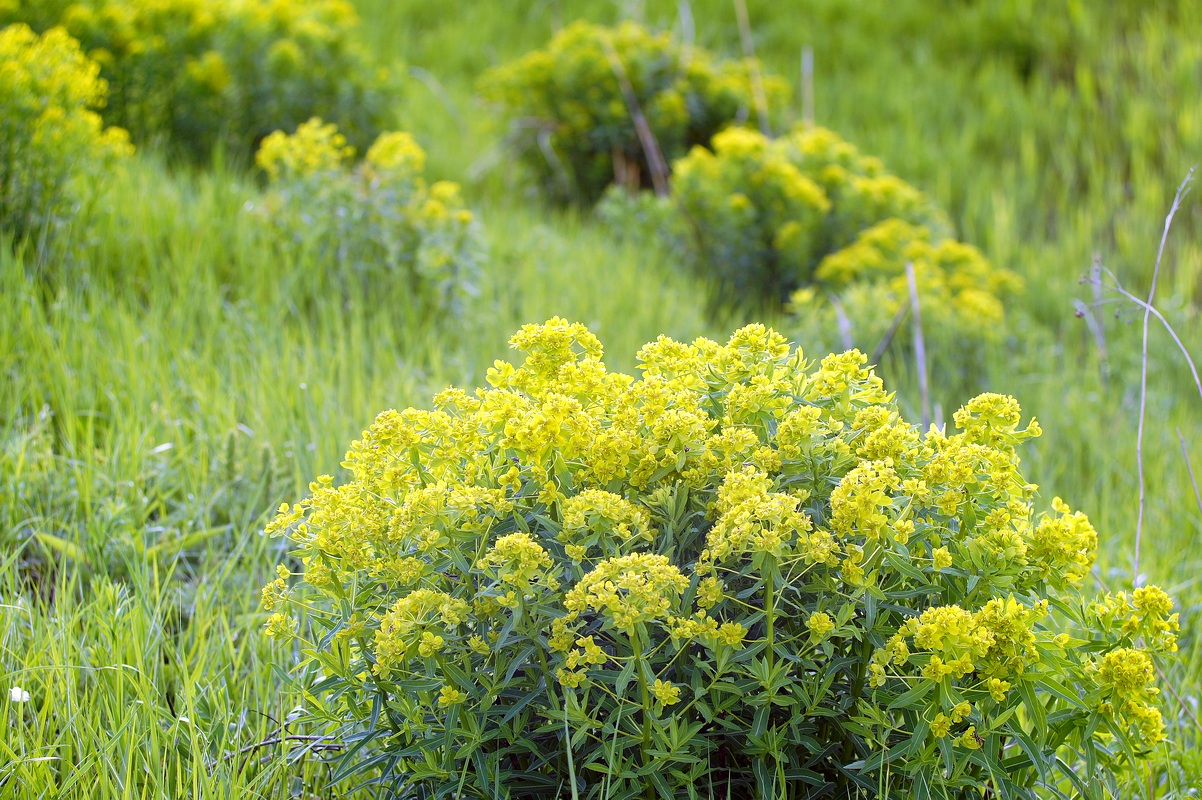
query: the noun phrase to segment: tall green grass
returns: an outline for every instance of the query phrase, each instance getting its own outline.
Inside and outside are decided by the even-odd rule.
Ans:
[[[271,507],[301,495],[313,475],[337,471],[343,450],[381,409],[423,404],[445,384],[476,387],[517,326],[557,314],[587,323],[604,341],[611,366],[632,371],[636,347],[658,335],[722,337],[743,320],[705,318],[704,296],[662,252],[617,239],[584,213],[542,207],[497,143],[504,131],[472,93],[475,76],[488,66],[542,44],[556,26],[581,16],[606,21],[625,15],[680,26],[676,3],[514,2],[502,14],[491,4],[358,0],[367,39],[382,57],[403,60],[416,77],[401,113],[430,153],[430,172],[460,182],[484,223],[492,255],[478,295],[461,317],[425,321],[385,291],[332,302],[301,302],[321,264],[283,255],[262,242],[244,205],[257,197],[251,178],[220,167],[198,172],[163,165],[151,154],[108,181],[104,200],[53,260],[0,245],[0,711],[0,797],[311,797],[347,794],[317,751],[316,730],[298,710],[306,702],[288,675],[299,654],[273,647],[259,632],[258,589],[283,554],[258,532]],[[1180,3],[1123,27],[1097,13],[1078,35],[1084,66],[1023,73],[1012,60],[956,51],[938,27],[960,4],[904,3],[864,7],[842,0],[806,0],[785,11],[766,1],[749,3],[759,54],[778,72],[795,77],[802,47],[816,52],[816,116],[948,206],[963,237],[1027,278],[1028,292],[1011,337],[981,353],[979,388],[1013,393],[1047,432],[1024,453],[1030,478],[1090,514],[1104,541],[1097,575],[1112,587],[1129,586],[1138,494],[1135,448],[1143,319],[1131,305],[1111,304],[1094,312],[1105,333],[1106,361],[1073,302],[1094,297],[1079,281],[1098,256],[1138,294],[1146,294],[1165,212],[1184,170],[1201,158],[1191,4]],[[1202,519],[1185,459],[1202,475],[1202,401],[1169,338],[1153,330],[1144,462],[1149,489],[1140,570],[1179,597],[1183,613],[1182,657],[1167,678],[1186,708],[1171,725],[1174,755],[1157,759],[1132,796],[1183,796],[1202,787],[1195,716],[1202,677],[1202,650],[1197,635]],[[1158,304],[1199,356],[1200,205],[1191,198],[1170,237]],[[731,54],[739,49],[732,4],[709,0],[689,5],[699,43]],[[920,417],[914,365],[906,355],[887,352],[881,366],[911,419]],[[936,387],[937,415],[947,420],[965,397]],[[11,702],[13,685],[29,691],[29,703]]]

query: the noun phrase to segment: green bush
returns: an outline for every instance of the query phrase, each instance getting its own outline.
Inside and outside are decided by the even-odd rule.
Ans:
[[[559,32],[544,50],[535,51],[514,62],[492,70],[482,81],[483,94],[500,103],[512,121],[510,142],[553,198],[594,203],[612,182],[632,187],[652,186],[651,168],[611,55],[618,61],[666,163],[684,154],[692,146],[708,142],[715,133],[733,122],[758,119],[752,80],[760,65],[751,61],[717,61],[706,51],[676,42],[666,33],[654,34],[632,22],[610,28],[578,21]],[[775,122],[788,91],[784,81],[774,76],[760,76],[770,116]]]
[[[852,244],[861,231],[891,217],[944,232],[948,224],[931,201],[917,189],[885,171],[879,160],[867,157],[826,129],[798,129],[776,141],[748,129],[732,128],[717,134],[709,148],[698,146],[674,165],[672,202],[686,225],[691,260],[703,275],[716,281],[722,292],[758,302],[784,299],[794,289],[811,283],[822,257]]]
[[[476,797],[771,797],[842,796],[1034,798],[1039,789],[1099,798],[1164,735],[1151,657],[1176,650],[1177,619],[1168,596],[1154,586],[1091,600],[1080,588],[1094,561],[1099,538],[1085,516],[1055,499],[1049,512],[1035,513],[1036,488],[1021,476],[1017,446],[1041,432],[1010,397],[982,394],[954,415],[960,433],[920,432],[899,417],[890,395],[856,350],[825,358],[817,368],[761,324],[739,329],[725,346],[702,338],[689,345],[662,337],[639,351],[642,379],[605,371],[600,342],[583,326],[556,319],[519,330],[510,344],[527,355],[520,365],[496,361],[488,390],[441,392],[430,410],[385,411],[348,451],[345,483],[318,477],[307,500],[282,509],[267,531],[291,538],[295,560],[263,592],[270,634],[298,641],[317,714],[338,723],[359,764],[400,795]]]
[[[98,77],[99,67],[82,53],[78,43],[58,27],[39,37],[27,25],[15,24],[0,30],[0,232],[21,239],[45,234],[52,226],[71,221],[91,189],[87,182],[113,160],[132,152],[125,130],[104,127],[97,112],[105,103],[106,83]]]
[[[464,300],[477,291],[483,247],[478,225],[461,201],[458,184],[442,180],[429,185],[422,175],[426,154],[407,132],[381,133],[358,165],[349,165],[354,150],[335,126],[315,118],[301,125],[293,135],[278,131],[265,138],[255,158],[269,180],[268,192],[254,209],[283,248],[313,258],[319,267],[313,298],[325,296],[330,290],[345,298],[372,295],[378,302],[382,292],[393,290],[421,314],[462,312]]]
[[[373,65],[356,39],[357,16],[346,0],[88,0],[44,4],[39,0],[11,0],[7,8],[0,2],[0,20],[22,20],[37,25],[62,24],[100,65],[112,91],[105,115],[108,122],[126,127],[138,143],[161,140],[202,161],[219,144],[239,154],[249,154],[260,139],[275,129],[291,129],[317,113],[338,123],[356,144],[365,145],[390,119],[393,85],[387,73]]]

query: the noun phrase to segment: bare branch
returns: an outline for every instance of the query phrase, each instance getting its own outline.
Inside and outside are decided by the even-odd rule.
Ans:
[[[1184,437],[1179,427],[1176,430],[1182,449],[1183,455],[1187,468],[1191,483],[1200,512],[1202,512],[1202,498],[1192,465]]]
[[[1136,444],[1139,487],[1139,504],[1133,560],[1133,585],[1140,585],[1139,561],[1146,499],[1146,484],[1143,459],[1143,441],[1146,413],[1149,325],[1165,246],[1172,221],[1193,177],[1194,169],[1192,168],[1178,188],[1171,208],[1166,218],[1147,301],[1144,305],[1143,334],[1141,366],[1140,410]]]
[[[658,196],[663,197],[668,196],[668,168],[653,132],[639,104],[638,99],[624,66],[608,38],[602,36],[601,41],[612,70],[618,82],[648,164],[653,187]]]
[[[910,304],[912,309],[915,344],[915,359],[918,376],[922,413],[922,430],[928,429],[931,422],[931,405],[929,392],[925,346],[915,271],[912,262],[907,262],[905,267],[910,297]]]
[[[753,95],[757,108],[757,113],[760,130],[767,138],[772,136],[767,98],[762,75],[758,63],[755,59],[754,45],[748,12],[745,0],[734,0],[742,47],[750,72]]]
[[[889,327],[874,350],[869,364],[878,365],[881,359],[895,337],[898,330],[910,312],[912,306],[907,303],[903,303],[899,307]]]
[[[840,299],[836,295],[830,294],[829,299],[835,311],[838,326],[844,350],[851,350],[854,345],[852,334],[851,322]]]

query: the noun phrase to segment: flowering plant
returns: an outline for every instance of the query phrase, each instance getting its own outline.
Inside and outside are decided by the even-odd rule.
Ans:
[[[0,232],[21,238],[38,234],[74,216],[88,189],[84,177],[102,169],[108,162],[132,153],[125,130],[104,127],[96,110],[104,105],[107,87],[98,74],[100,68],[83,54],[78,43],[59,27],[39,36],[25,25],[15,24],[0,30],[0,142],[4,142],[0,160]]]
[[[482,250],[480,233],[471,212],[463,206],[457,183],[441,181],[430,184],[422,177],[426,153],[407,132],[382,132],[357,165],[350,165],[355,151],[335,126],[316,118],[300,125],[292,135],[277,130],[263,140],[255,161],[268,178],[268,192],[254,209],[283,246],[311,255],[328,268],[316,271],[317,293],[332,287],[345,294],[370,287],[373,292],[392,284],[422,313],[458,311],[463,300],[475,290]]]
[[[900,418],[890,396],[857,350],[827,357],[815,368],[777,333],[756,324],[738,330],[725,345],[703,338],[688,344],[661,337],[640,350],[641,378],[606,371],[600,342],[583,326],[556,319],[522,328],[510,342],[526,356],[519,365],[498,361],[488,374],[491,390],[444,390],[432,410],[384,411],[347,453],[345,483],[323,475],[300,504],[283,507],[267,531],[290,538],[295,558],[263,592],[270,634],[297,641],[306,669],[320,671],[309,691],[383,783],[433,796],[611,797],[805,797],[825,791],[894,797],[983,796],[1033,798],[1037,787],[1071,787],[1097,798],[1163,736],[1152,657],[1176,649],[1172,600],[1154,586],[1092,600],[1082,590],[1099,542],[1086,517],[1058,500],[1036,515],[1036,489],[1020,473],[1017,447],[1041,431],[1008,396],[982,394],[954,415],[959,433],[920,432]]]
[[[672,202],[685,226],[684,244],[698,270],[715,280],[725,296],[769,302],[789,297],[798,314],[817,314],[851,290],[872,286],[871,319],[888,321],[908,295],[905,263],[914,263],[920,295],[949,322],[982,331],[1003,320],[1002,298],[1022,288],[1017,275],[991,267],[976,249],[947,238],[948,222],[931,200],[914,187],[886,172],[878,159],[863,155],[828,129],[798,129],[775,141],[749,129],[731,128],[716,135],[709,149],[697,146],[674,166]]]
[[[0,5],[0,21],[24,21],[35,27],[61,25],[80,41],[91,58],[98,62],[112,90],[105,116],[108,121],[128,128],[138,143],[164,139],[195,158],[207,158],[214,145],[221,144],[240,154],[248,154],[261,138],[277,128],[292,128],[319,111],[342,126],[357,144],[365,144],[387,121],[394,83],[385,71],[373,66],[355,36],[358,20],[351,3],[341,0],[16,0]]]
[[[706,51],[676,42],[666,33],[653,33],[631,21],[611,28],[580,21],[561,30],[546,47],[489,72],[482,81],[483,93],[501,104],[513,121],[511,141],[547,190],[559,198],[595,202],[612,182],[630,187],[651,186],[651,168],[635,120],[635,112],[642,113],[665,161],[681,156],[693,145],[708,142],[714,133],[733,122],[756,118],[751,76],[761,68],[753,61],[717,61]],[[782,106],[788,90],[782,78],[764,75],[762,82],[770,114]]]

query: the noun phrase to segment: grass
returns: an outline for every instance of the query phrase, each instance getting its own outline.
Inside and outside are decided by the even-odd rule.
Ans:
[[[350,790],[328,785],[332,769],[320,757],[317,734],[300,711],[305,699],[286,673],[293,657],[262,638],[258,591],[281,552],[258,532],[269,509],[301,495],[313,475],[336,471],[346,445],[383,409],[424,403],[443,385],[476,386],[515,328],[556,314],[585,322],[604,340],[612,367],[631,371],[636,347],[660,334],[722,337],[741,321],[706,319],[704,295],[661,253],[618,241],[585,213],[548,210],[524,196],[523,178],[496,147],[503,130],[471,91],[481,70],[543,43],[555,26],[582,16],[610,21],[625,14],[673,25],[677,4],[527,0],[498,15],[490,5],[359,0],[365,35],[383,58],[402,58],[419,78],[409,90],[403,118],[428,149],[433,174],[461,181],[484,224],[492,254],[477,298],[461,318],[439,320],[432,331],[386,297],[315,300],[307,282],[321,265],[282,257],[255,242],[242,206],[255,193],[247,176],[220,167],[195,173],[165,165],[149,154],[111,182],[105,202],[38,279],[28,252],[0,249],[0,542],[0,639],[0,797],[325,797]],[[1202,156],[1195,73],[1187,69],[1199,46],[1182,35],[1197,12],[1188,3],[1125,29],[1084,25],[1075,45],[1087,64],[1066,79],[1054,68],[1025,77],[1008,59],[980,59],[950,47],[919,3],[900,3],[894,13],[810,0],[784,15],[766,1],[748,3],[758,51],[770,67],[792,78],[803,46],[816,51],[816,117],[936,196],[951,212],[962,237],[1026,277],[1029,289],[1014,336],[982,354],[978,387],[1014,393],[1047,432],[1025,452],[1029,477],[1088,513],[1104,539],[1098,576],[1112,586],[1130,585],[1139,488],[1135,454],[1143,312],[1120,301],[1094,311],[1108,344],[1106,361],[1072,301],[1093,302],[1092,288],[1078,284],[1097,254],[1138,296],[1147,293],[1163,218],[1181,175]],[[1178,597],[1183,615],[1182,656],[1167,678],[1185,708],[1171,724],[1174,754],[1156,761],[1132,796],[1181,796],[1202,786],[1196,719],[1202,657],[1197,635],[1202,522],[1185,456],[1202,472],[1202,401],[1169,337],[1152,327],[1144,456],[1147,491],[1140,570]],[[1170,235],[1157,303],[1190,348],[1198,346],[1202,206],[1191,196]],[[715,1],[691,4],[699,42],[726,52],[740,51],[733,4]],[[912,363],[888,353],[882,367],[910,419],[919,417]],[[967,397],[935,388],[944,419]],[[30,703],[10,702],[11,685],[29,691]],[[967,10],[957,36],[973,35]]]

